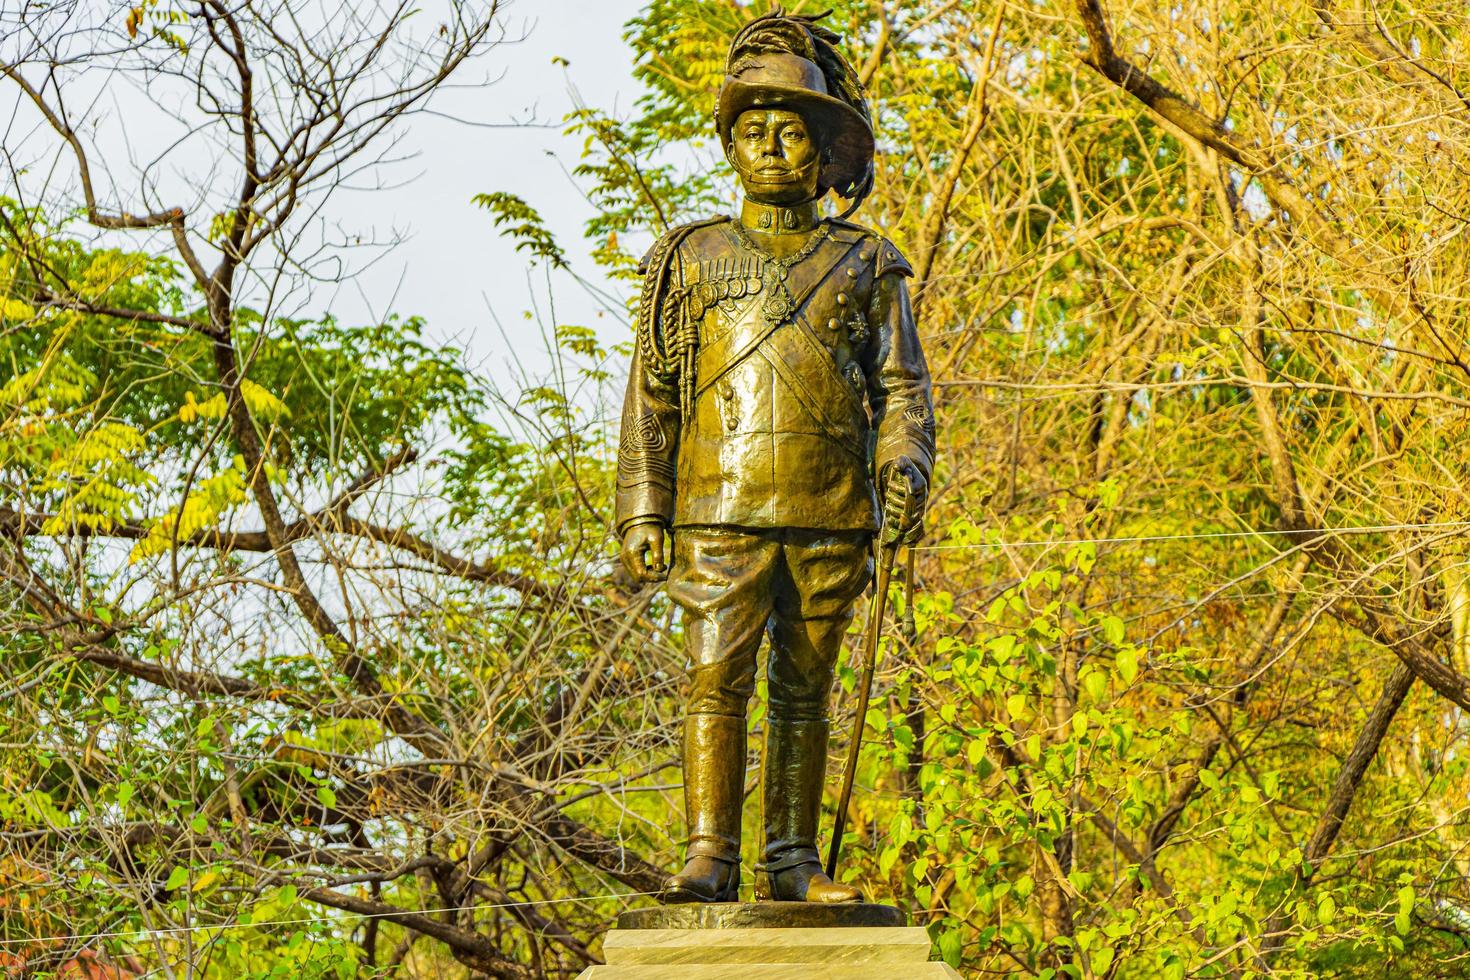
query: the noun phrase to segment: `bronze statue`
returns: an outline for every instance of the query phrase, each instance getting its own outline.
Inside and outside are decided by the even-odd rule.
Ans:
[[[862,901],[858,890],[829,879],[817,853],[817,826],[826,768],[829,696],[837,656],[856,601],[873,578],[872,536],[887,521],[889,536],[913,537],[921,526],[934,450],[931,386],[906,290],[910,265],[890,242],[860,225],[821,216],[819,202],[830,189],[857,206],[871,187],[874,139],[860,83],[818,17],[789,16],[779,9],[748,24],[733,40],[716,112],[717,132],[746,192],[739,219],[718,217],[678,227],[662,236],[644,259],[637,339],[623,411],[616,503],[623,561],[641,582],[667,578],[668,594],[683,610],[692,682],[683,734],[688,863],[665,887],[666,903],[737,900],[748,700],[753,693],[761,634],[769,635],[768,706],[763,781],[765,844],[756,879],[757,898],[827,903]],[[664,553],[672,530],[672,562]]]

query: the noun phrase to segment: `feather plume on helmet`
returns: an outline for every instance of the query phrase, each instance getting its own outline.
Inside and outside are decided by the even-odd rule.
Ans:
[[[855,71],[837,47],[841,37],[816,22],[830,14],[790,15],[779,6],[747,24],[733,39],[727,60],[726,75],[717,100],[715,119],[720,140],[728,152],[735,120],[745,109],[784,106],[800,112],[824,144],[820,186],[823,192],[830,189],[850,202],[843,215],[854,212],[872,188],[874,140],[868,104]]]

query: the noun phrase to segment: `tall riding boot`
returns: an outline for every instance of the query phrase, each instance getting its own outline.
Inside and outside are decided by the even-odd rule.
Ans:
[[[829,724],[825,721],[768,720],[763,781],[763,798],[766,841],[761,865],[757,870],[757,898],[822,903],[861,902],[862,894],[850,886],[834,883],[823,871],[816,843],[818,821],[825,777]]]
[[[711,714],[693,714],[686,717],[683,756],[685,806],[689,832],[685,867],[666,881],[662,900],[666,903],[738,901],[741,821],[746,755],[746,727],[745,718]]]

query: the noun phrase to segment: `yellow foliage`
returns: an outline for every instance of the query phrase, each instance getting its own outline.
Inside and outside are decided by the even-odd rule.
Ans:
[[[26,320],[32,318],[35,314],[34,308],[20,300],[3,297],[0,301],[0,319],[15,320]]]
[[[147,535],[138,541],[130,552],[129,562],[137,562],[168,551],[176,540],[186,540],[217,523],[220,517],[230,509],[246,501],[243,463],[237,458],[230,468],[200,481],[179,507],[174,508],[153,523]]]
[[[60,492],[64,495],[56,511],[42,526],[45,533],[58,534],[76,526],[105,531],[127,517],[136,498],[134,488],[151,483],[152,477],[133,463],[131,457],[145,449],[145,435],[139,430],[122,422],[104,421],[79,435],[74,441],[55,450],[40,483],[40,492]]]
[[[252,414],[268,421],[275,421],[290,417],[289,407],[263,386],[249,379],[242,379],[239,385],[241,396]],[[220,419],[225,417],[227,410],[227,401],[222,391],[201,402],[193,392],[186,392],[184,405],[178,410],[178,418],[185,423],[203,418]]]
[[[178,409],[178,418],[182,421],[188,423],[200,418],[220,419],[224,418],[227,408],[226,401],[222,393],[218,393],[202,402],[198,401],[194,393],[190,391],[185,393],[185,403]]]
[[[146,271],[146,261],[143,256],[135,253],[130,254],[111,250],[97,253],[85,270],[82,277],[82,285],[98,290],[105,291],[140,276]]]
[[[35,412],[78,405],[85,399],[87,391],[86,385],[91,379],[90,373],[79,370],[47,370],[51,366],[43,364],[14,376],[0,386],[0,405]]]
[[[257,383],[248,379],[243,379],[240,383],[241,394],[247,406],[254,415],[267,420],[273,421],[289,417],[290,413],[289,408],[279,398]]]

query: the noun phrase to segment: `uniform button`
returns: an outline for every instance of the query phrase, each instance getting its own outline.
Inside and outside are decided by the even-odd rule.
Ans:
[[[848,295],[844,292],[839,292],[836,297],[837,304],[845,306],[848,302]]]
[[[840,323],[838,319],[834,317],[829,319],[827,325],[829,329],[835,331],[840,328]]]
[[[856,279],[858,275],[857,271],[850,267],[845,270],[846,274],[849,279]]]

